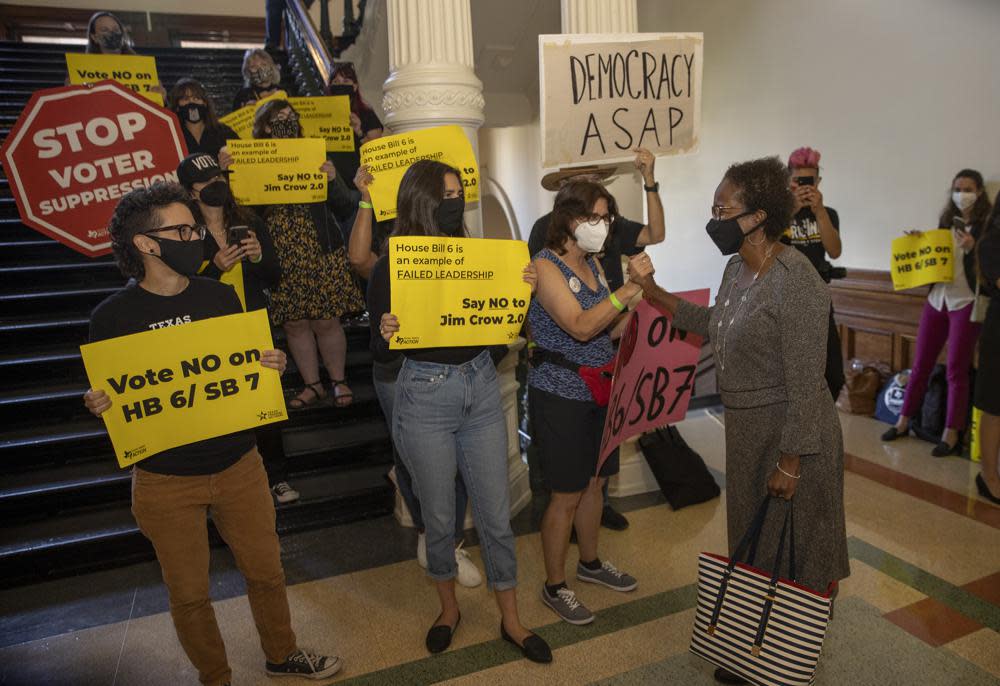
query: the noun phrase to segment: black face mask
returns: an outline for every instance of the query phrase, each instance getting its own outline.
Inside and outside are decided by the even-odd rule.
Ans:
[[[273,120],[270,125],[271,131],[272,138],[295,138],[299,136],[299,123],[297,118],[290,118],[283,120]]]
[[[763,228],[763,222],[744,234],[737,219],[754,213],[748,211],[731,218],[723,220],[710,219],[706,226],[707,233],[723,255],[731,255],[738,252],[746,237]]]
[[[191,123],[196,123],[205,122],[208,112],[208,106],[203,104],[190,103],[183,106],[178,107],[177,114],[181,120]]]
[[[116,51],[122,48],[124,41],[124,33],[115,31],[115,32],[97,34],[97,40],[104,49],[110,51]]]
[[[202,240],[195,239],[186,241],[164,239],[153,235],[148,236],[157,242],[160,248],[160,253],[159,257],[164,264],[178,274],[189,277],[194,276],[198,271],[203,261],[204,249]]]
[[[464,197],[444,198],[434,211],[434,219],[437,225],[438,229],[443,235],[451,237],[460,237],[464,236],[464,216],[465,202]]]
[[[230,196],[229,184],[226,181],[219,179],[208,184],[199,191],[198,198],[204,205],[212,207],[223,207]]]
[[[337,96],[354,96],[354,86],[350,84],[330,84],[330,95]]]

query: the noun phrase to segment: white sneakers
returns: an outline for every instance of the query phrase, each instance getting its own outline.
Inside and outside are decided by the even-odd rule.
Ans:
[[[457,581],[461,586],[468,588],[474,588],[482,584],[482,576],[478,569],[471,559],[469,553],[462,548],[462,543],[455,548],[455,557],[458,568]],[[426,534],[418,533],[417,560],[421,568],[427,569]]]

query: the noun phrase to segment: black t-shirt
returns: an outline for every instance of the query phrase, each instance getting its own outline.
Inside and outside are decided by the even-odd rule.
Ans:
[[[243,312],[241,305],[232,287],[210,279],[193,277],[185,290],[175,296],[162,296],[147,291],[134,282],[104,300],[91,314],[89,341],[94,342],[159,328],[186,324],[194,321]],[[201,475],[217,473],[231,466],[255,446],[254,431],[245,430],[167,450],[141,461],[137,467],[150,472],[173,475]],[[113,405],[108,411],[119,411]]]
[[[362,133],[360,137],[355,133],[354,140],[354,150],[349,152],[336,152],[329,155],[336,169],[338,176],[343,179],[349,188],[355,190],[354,178],[360,165],[360,148],[362,144],[362,140],[372,129],[380,129],[384,127],[376,114],[371,109],[362,109],[358,116],[361,124]]]
[[[388,258],[384,256],[378,259],[369,276],[367,298],[370,326],[370,349],[376,362],[389,365],[401,355],[420,361],[458,365],[474,360],[483,350],[489,350],[495,365],[503,358],[507,351],[507,346],[471,346],[426,348],[399,350],[390,350],[388,344],[382,337],[379,330],[382,315],[390,311],[391,297]]]
[[[815,215],[809,207],[803,207],[793,218],[790,226],[781,240],[787,245],[793,246],[806,256],[824,279],[829,283],[829,264],[826,258],[827,254],[822,242],[818,224]],[[834,228],[839,232],[839,216],[835,208],[825,207]]]
[[[645,225],[622,217],[616,217],[610,228],[604,248],[599,260],[603,268],[610,291],[613,292],[624,285],[624,276],[621,264],[621,256],[631,256],[639,253],[643,249],[638,244],[638,237]],[[528,241],[529,253],[532,258],[544,248],[552,213],[550,212],[536,221],[532,228]]]
[[[181,126],[189,155],[197,153],[211,154],[217,161],[220,149],[225,146],[228,140],[240,138],[230,127],[220,123],[217,127],[205,127],[200,141],[196,141],[186,126]]]

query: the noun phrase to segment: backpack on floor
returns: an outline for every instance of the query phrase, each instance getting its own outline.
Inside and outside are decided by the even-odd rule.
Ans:
[[[915,435],[924,440],[935,444],[939,442],[944,431],[946,422],[948,389],[945,364],[936,364],[929,378],[926,392],[919,413],[912,418],[910,424]]]
[[[721,491],[700,455],[689,446],[674,426],[668,426],[640,436],[638,442],[647,463],[668,502],[674,510],[707,501],[719,496]]]
[[[902,409],[906,386],[909,380],[910,370],[908,369],[893,375],[880,391],[876,399],[875,418],[889,424],[896,424]]]

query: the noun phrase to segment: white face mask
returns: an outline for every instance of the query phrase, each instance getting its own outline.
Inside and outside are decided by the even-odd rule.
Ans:
[[[967,210],[975,204],[977,198],[977,194],[973,192],[964,192],[954,191],[952,194],[952,199],[955,205],[962,211]]]
[[[578,246],[586,253],[599,253],[603,248],[609,232],[608,224],[604,219],[600,219],[590,222],[581,222],[577,227],[575,231],[575,236]]]

